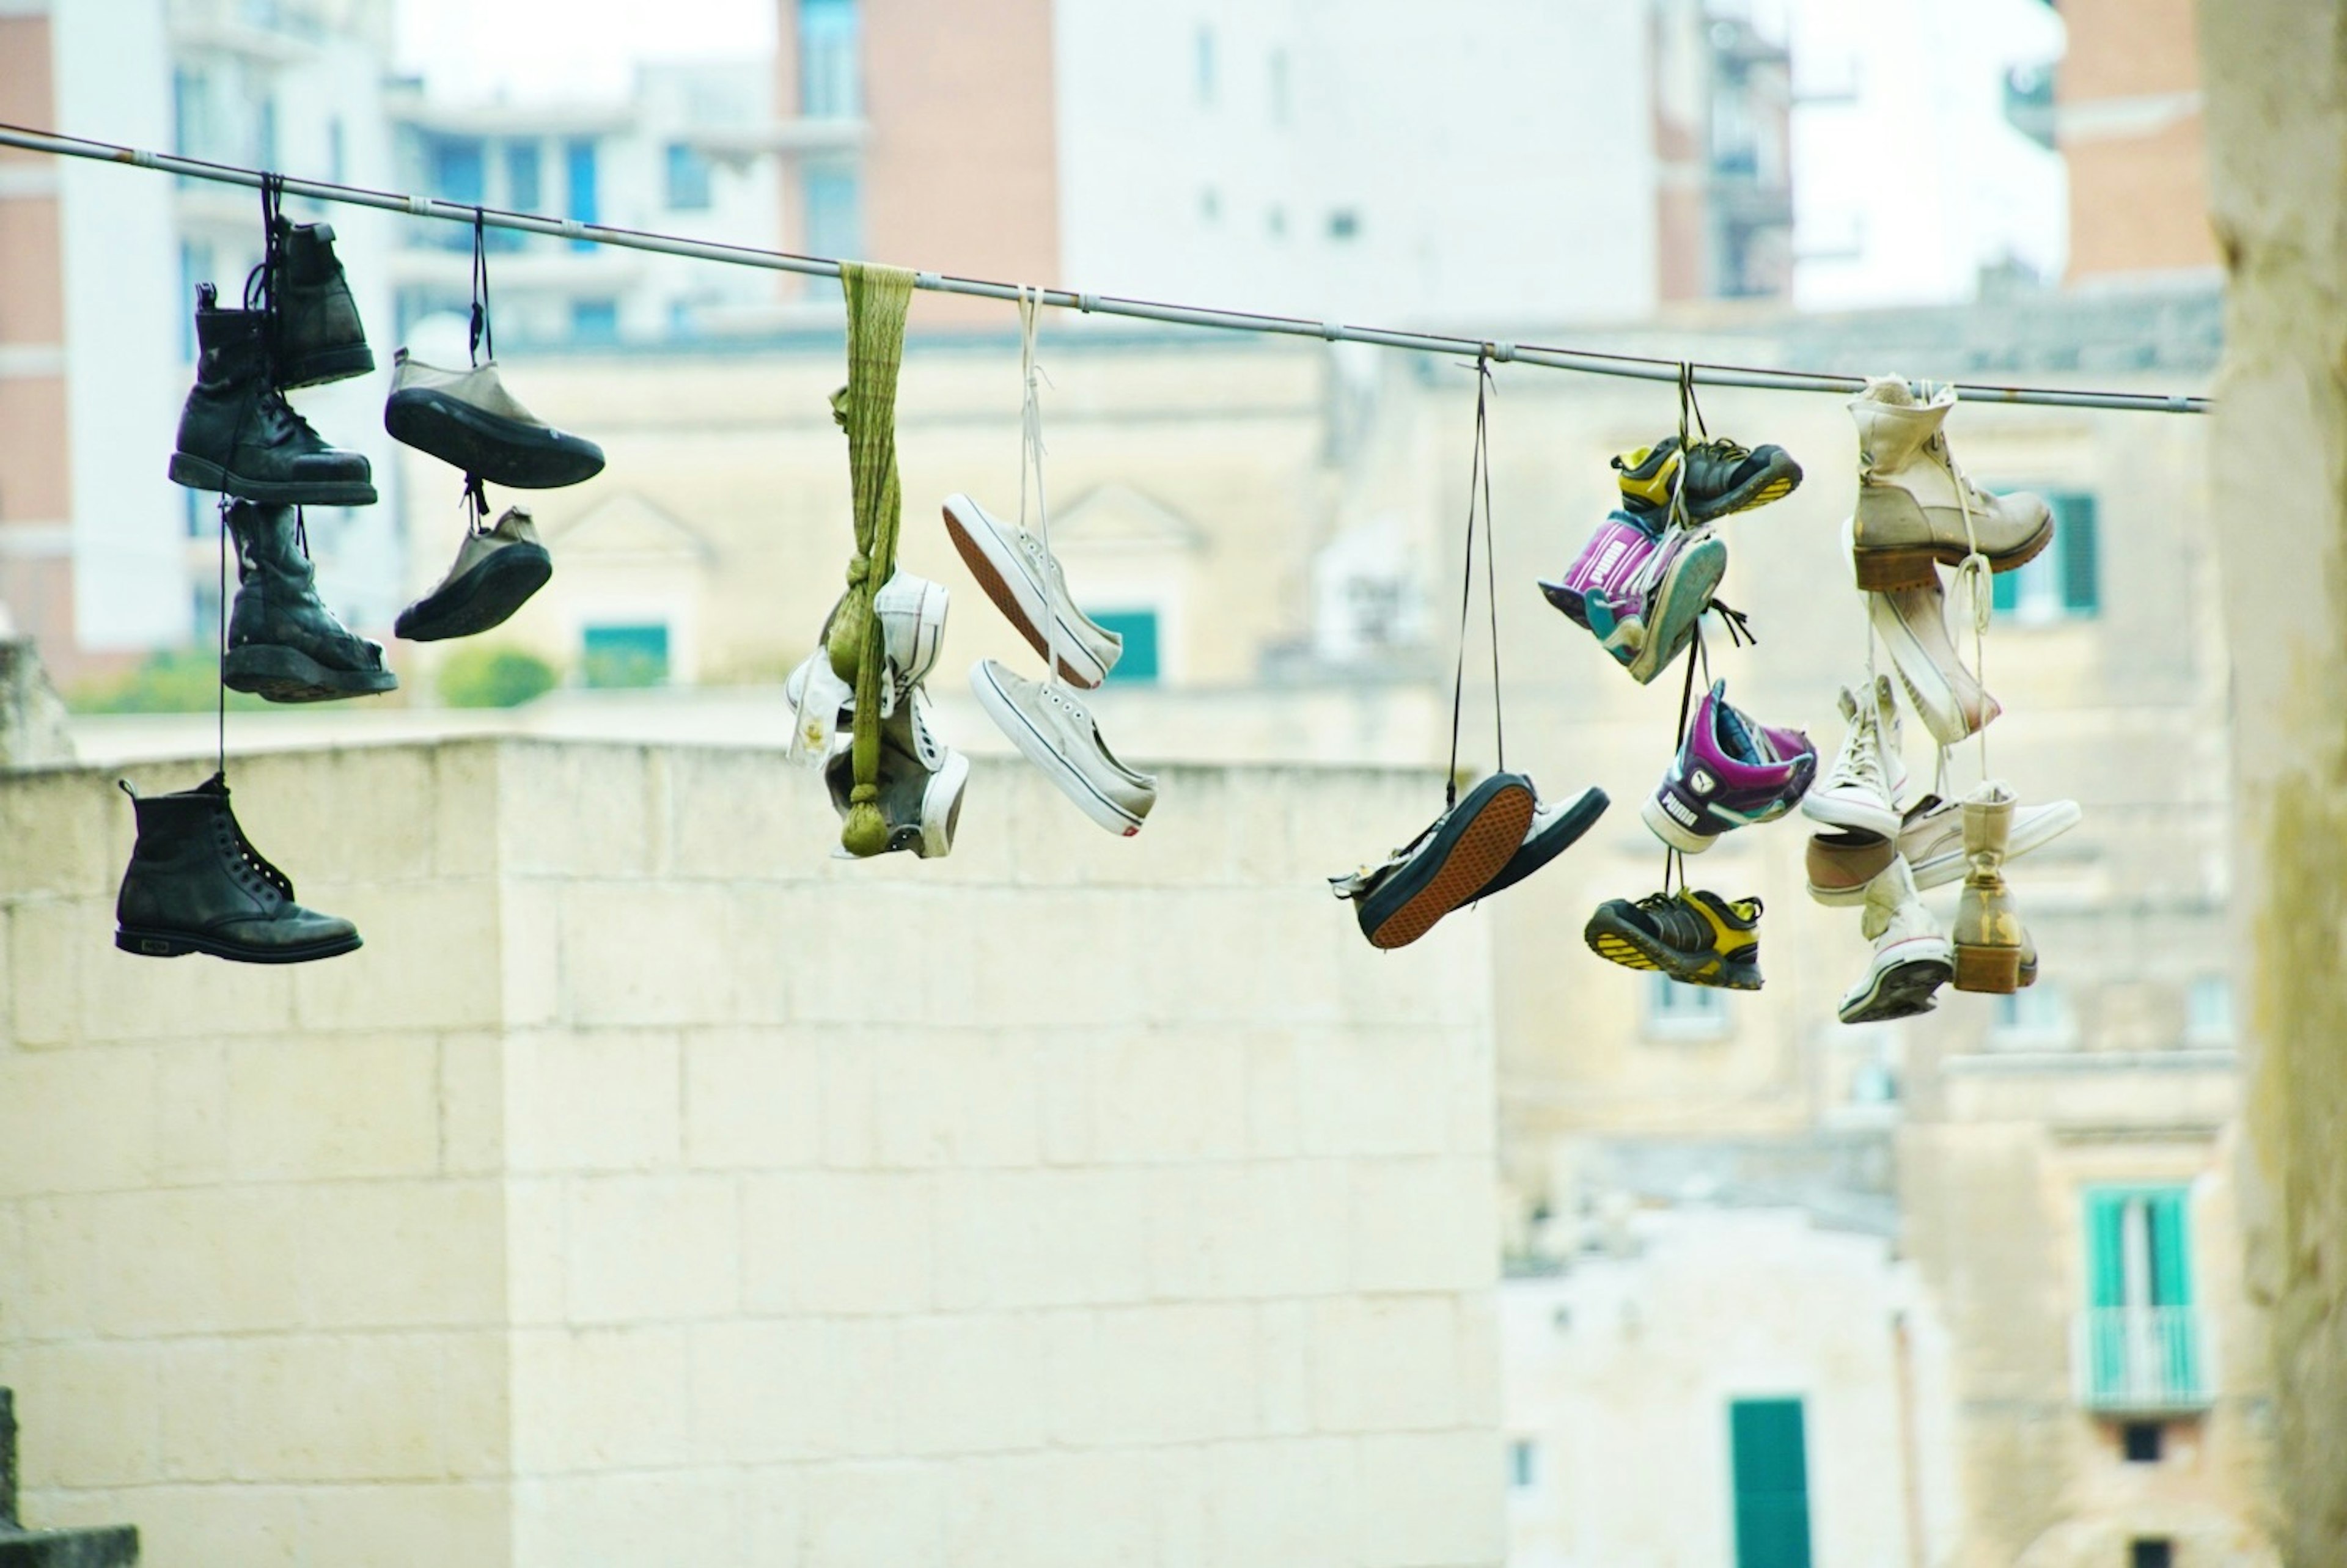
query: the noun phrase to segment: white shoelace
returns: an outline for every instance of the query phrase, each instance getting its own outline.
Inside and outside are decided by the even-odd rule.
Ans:
[[[1023,392],[1021,419],[1022,443],[1019,526],[1023,536],[1027,520],[1027,485],[1030,468],[1033,476],[1041,559],[1037,562],[1042,594],[1046,666],[1043,688],[1048,694],[1057,687],[1059,674],[1057,610],[1051,589],[1052,559],[1049,536],[1048,507],[1043,478],[1043,455],[1038,382],[1043,376],[1035,356],[1038,315],[1042,302],[1042,289],[1020,284],[1018,297],[1021,335],[1021,376]]]

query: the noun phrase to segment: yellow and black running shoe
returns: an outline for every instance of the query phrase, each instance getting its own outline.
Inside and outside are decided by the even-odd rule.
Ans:
[[[1696,444],[1682,451],[1675,435],[1655,445],[1613,457],[1625,508],[1642,518],[1668,510],[1673,485],[1684,483],[1687,520],[1700,523],[1758,507],[1788,496],[1803,478],[1800,467],[1781,447],[1770,444],[1751,449],[1722,437]]]
[[[1684,983],[1746,990],[1761,989],[1762,979],[1758,953],[1758,927],[1763,907],[1758,897],[1731,901],[1709,891],[1684,889],[1674,895],[1657,893],[1635,901],[1616,898],[1600,905],[1585,926],[1584,938],[1593,951],[1609,961],[1635,969],[1662,972]]]

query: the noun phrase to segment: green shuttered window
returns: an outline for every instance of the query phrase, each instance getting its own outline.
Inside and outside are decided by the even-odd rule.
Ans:
[[[1729,1409],[1737,1568],[1811,1568],[1810,1540],[1803,1404],[1797,1399],[1733,1400]]]

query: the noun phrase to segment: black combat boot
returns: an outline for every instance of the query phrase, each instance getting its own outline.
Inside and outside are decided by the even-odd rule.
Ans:
[[[282,702],[325,701],[396,690],[396,676],[384,667],[382,646],[350,632],[319,599],[302,524],[295,508],[237,501],[228,508],[228,524],[236,543],[240,582],[230,620],[222,682],[230,688]]]
[[[348,919],[307,910],[296,903],[292,882],[255,851],[235,820],[224,776],[218,774],[191,790],[142,799],[124,783],[134,802],[138,834],[118,898],[117,948],[141,956],[175,957],[199,951],[242,963],[294,963],[338,956],[363,945],[358,930]]]
[[[288,405],[271,379],[266,313],[217,309],[213,286],[202,284],[195,317],[200,349],[197,380],[184,409],[169,471],[171,480],[188,487],[222,492],[241,498],[293,505],[373,505],[377,498],[365,456],[332,447]]]
[[[374,362],[346,277],[333,250],[334,230],[328,224],[296,224],[280,216],[272,220],[274,245],[245,291],[248,310],[272,301],[277,320],[272,336],[272,377],[279,389],[289,390],[333,382],[373,372]]]

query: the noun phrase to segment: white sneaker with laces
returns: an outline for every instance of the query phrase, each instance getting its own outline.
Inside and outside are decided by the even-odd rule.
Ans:
[[[892,716],[907,693],[931,671],[939,659],[949,604],[949,591],[942,585],[899,569],[874,597],[873,609],[882,627],[888,668],[880,692],[883,719]],[[818,637],[814,651],[786,677],[784,691],[795,716],[790,755],[812,761],[827,760],[835,735],[854,707],[855,689],[834,673],[826,649],[836,608],[835,604]]]
[[[971,667],[970,684],[982,707],[1027,758],[1045,773],[1087,815],[1111,832],[1129,836],[1138,834],[1156,798],[1155,779],[1126,767],[1109,752],[1091,714],[1079,702],[1056,686],[1022,678],[990,659]]]
[[[1953,948],[1922,903],[1906,859],[1899,856],[1867,886],[1861,932],[1875,943],[1868,973],[1842,998],[1838,1015],[1845,1024],[1887,1020],[1932,1010],[1932,994],[1953,977]]]
[[[879,806],[889,831],[887,852],[908,850],[922,858],[942,857],[950,852],[969,772],[969,760],[940,741],[928,726],[926,691],[916,686],[883,724],[878,777]],[[840,733],[825,765],[825,781],[836,810],[844,820],[851,804],[854,778],[852,737]],[[834,849],[834,858],[857,859],[842,845]]]
[[[1839,695],[1846,727],[1840,752],[1823,780],[1802,798],[1801,810],[1807,817],[1830,825],[1891,835],[1899,831],[1900,816],[1895,802],[1906,781],[1895,702],[1891,700],[1887,678],[1878,676],[1875,685],[1861,694],[1845,686]]]
[[[947,497],[942,508],[948,532],[979,584],[1040,656],[1051,659],[1055,648],[1061,676],[1087,690],[1100,685],[1122,654],[1122,635],[1096,625],[1077,607],[1065,584],[1061,567],[1036,537],[1016,525],[995,518],[964,494]]]

